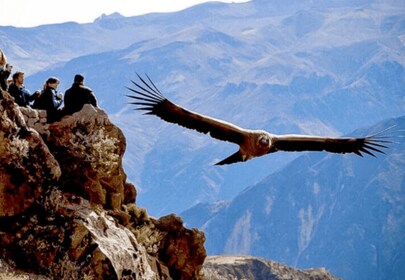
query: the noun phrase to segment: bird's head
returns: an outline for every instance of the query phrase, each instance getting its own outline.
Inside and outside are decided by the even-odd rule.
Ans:
[[[271,137],[270,139],[269,135],[265,134],[262,134],[258,137],[257,144],[260,148],[266,148],[268,149],[271,145]]]

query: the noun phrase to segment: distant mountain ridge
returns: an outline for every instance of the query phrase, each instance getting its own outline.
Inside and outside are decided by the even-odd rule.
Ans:
[[[176,13],[156,14],[127,18],[114,15],[101,17],[92,24],[67,23],[24,29],[0,26],[1,47],[19,68],[33,71],[26,79],[26,86],[32,90],[42,87],[43,82],[51,75],[60,76],[62,92],[69,87],[76,72],[84,73],[87,83],[96,93],[100,104],[124,131],[129,143],[124,163],[127,167],[129,178],[140,187],[139,203],[148,207],[152,215],[162,215],[172,212],[180,212],[198,203],[233,198],[240,190],[259,181],[295,158],[296,154],[273,155],[244,164],[221,168],[213,167],[212,163],[237,150],[233,145],[219,142],[132,111],[125,94],[136,72],[148,74],[164,94],[173,101],[190,109],[229,121],[247,128],[258,128],[277,133],[302,133],[337,136],[373,124],[384,119],[401,116],[405,108],[403,96],[404,80],[404,8],[394,1],[252,1],[238,4],[206,3]]]

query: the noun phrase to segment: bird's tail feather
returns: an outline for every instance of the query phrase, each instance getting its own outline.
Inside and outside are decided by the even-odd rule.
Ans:
[[[246,157],[241,154],[240,151],[237,151],[237,152],[233,154],[221,161],[215,164],[216,165],[220,165],[231,164],[233,163],[246,161]]]

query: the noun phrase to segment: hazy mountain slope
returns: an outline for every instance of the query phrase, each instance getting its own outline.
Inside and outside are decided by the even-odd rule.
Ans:
[[[405,256],[402,252],[405,250],[405,212],[403,207],[405,200],[405,139],[403,138],[405,129],[405,116],[378,124],[365,131],[377,131],[396,124],[393,134],[403,136],[393,138],[396,142],[388,152],[375,158],[370,157],[362,158],[350,155],[345,156],[308,153],[298,158],[281,170],[271,175],[261,182],[241,192],[232,202],[215,213],[204,211],[208,206],[191,209],[182,214],[188,226],[196,226],[204,230],[207,239],[206,247],[209,254],[243,254],[259,256],[302,268],[315,267],[325,267],[335,275],[344,279],[402,279],[405,274],[403,267]],[[204,215],[208,218],[205,222],[201,219]]]
[[[403,103],[404,71],[402,58],[395,55],[396,43],[389,49],[379,43],[388,35],[379,36],[379,22],[366,23],[367,28],[356,27],[358,17],[364,16],[364,12],[348,13],[346,9],[342,11],[323,11],[295,13],[291,16],[267,17],[251,16],[226,30],[219,24],[213,28],[202,26],[191,27],[179,33],[163,46],[161,40],[143,44],[129,55],[135,58],[134,67],[151,74],[160,89],[176,102],[193,110],[227,120],[248,128],[261,128],[278,133],[293,132],[312,133],[324,135],[337,135],[365,125],[370,125],[382,119],[403,114],[405,108]],[[155,127],[156,144],[145,157],[145,164],[150,172],[143,173],[140,184],[145,190],[139,201],[148,205],[154,205],[153,213],[161,214],[181,209],[178,200],[190,205],[196,202],[230,198],[244,186],[256,182],[266,175],[276,170],[295,155],[273,155],[241,165],[219,168],[211,165],[237,150],[235,146],[210,140],[206,137],[169,124],[162,124],[160,120],[136,115],[135,122],[144,124],[148,128]],[[316,23],[305,30],[306,34],[301,34],[291,26],[290,18],[305,17]],[[352,21],[351,28],[357,30],[362,39],[345,35],[341,29],[348,25],[347,21]],[[147,44],[154,45],[146,52],[141,51]],[[161,194],[162,200],[156,198],[155,193]],[[158,56],[157,67],[154,60]]]
[[[38,89],[49,76],[55,75],[61,78],[60,90],[65,91],[70,85],[74,74],[78,72],[85,74],[87,84],[96,92],[100,105],[110,113],[112,119],[123,129],[128,141],[125,163],[129,178],[138,185],[140,193],[138,202],[147,207],[152,215],[180,212],[197,203],[231,198],[248,185],[256,183],[294,158],[296,154],[277,154],[235,166],[217,167],[212,165],[235,151],[237,147],[160,121],[131,110],[126,95],[136,72],[149,74],[161,91],[174,101],[195,111],[221,118],[247,128],[261,128],[276,133],[310,133],[324,135],[340,135],[387,118],[403,115],[405,108],[404,48],[405,20],[404,8],[394,1],[253,1],[241,4],[207,3],[176,13],[147,15],[140,17],[126,18],[116,15],[102,17],[91,24],[79,25],[71,23],[24,29],[0,27],[0,46],[20,68],[32,71],[26,81],[28,89]],[[44,70],[33,73],[47,65]]]

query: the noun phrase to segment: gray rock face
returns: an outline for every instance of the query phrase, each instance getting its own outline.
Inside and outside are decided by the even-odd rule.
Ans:
[[[303,279],[320,280],[338,280],[323,268],[319,269],[314,269],[300,270],[289,267],[285,265],[255,257],[243,256],[230,256],[222,255],[220,256],[211,256],[207,258],[204,264],[203,271],[206,280],[231,280],[242,279],[247,280],[251,279],[276,280],[299,280]]]

